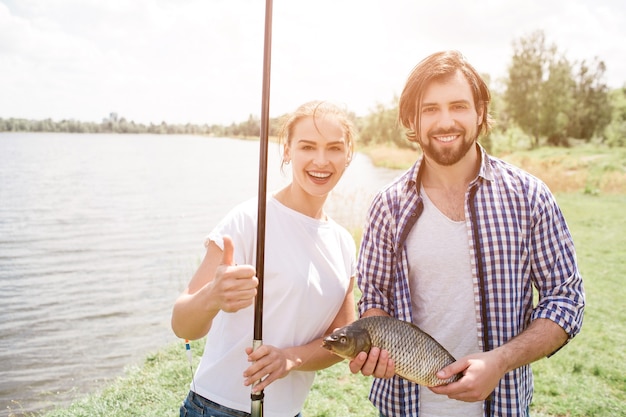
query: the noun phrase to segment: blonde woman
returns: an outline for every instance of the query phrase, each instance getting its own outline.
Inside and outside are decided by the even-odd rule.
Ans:
[[[321,347],[323,336],[355,320],[355,309],[352,290],[356,264],[356,245],[348,231],[333,221],[324,210],[325,202],[350,163],[353,153],[355,132],[346,112],[329,102],[314,101],[304,104],[286,119],[280,133],[282,164],[291,164],[292,182],[267,198],[264,285],[264,322],[263,345],[252,352],[254,303],[258,281],[255,275],[257,216],[257,200],[253,199],[238,205],[211,231],[205,243],[207,249],[205,257],[186,289],[175,302],[172,317],[172,328],[178,337],[192,340],[207,336],[205,350],[187,398],[181,408],[181,416],[249,416],[251,384],[260,380],[254,390],[265,392],[264,413],[267,417],[291,417],[299,415],[314,379],[315,372],[342,360]]]

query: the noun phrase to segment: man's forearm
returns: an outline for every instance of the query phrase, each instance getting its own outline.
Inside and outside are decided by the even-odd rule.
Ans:
[[[506,365],[506,372],[510,371],[533,362],[549,355],[557,350],[565,344],[568,338],[567,333],[556,323],[548,319],[536,319],[530,324],[528,328],[505,344],[493,350],[499,352]]]

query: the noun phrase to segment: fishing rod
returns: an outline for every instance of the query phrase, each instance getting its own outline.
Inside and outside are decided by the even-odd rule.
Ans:
[[[190,366],[191,375],[193,388],[193,391],[196,392],[194,373],[193,366],[193,361],[191,349],[190,345],[190,341],[187,339],[185,339],[185,345],[187,358]]]
[[[265,17],[262,96],[261,124],[260,139],[260,153],[258,195],[256,269],[256,274],[259,281],[255,300],[254,323],[253,351],[262,345],[263,294],[264,274],[265,242],[266,197],[267,187],[267,175],[269,119],[271,52],[272,6],[272,0],[266,0]],[[251,392],[251,417],[263,417],[263,405],[264,393],[262,389],[259,393]],[[252,384],[253,390],[259,381]]]

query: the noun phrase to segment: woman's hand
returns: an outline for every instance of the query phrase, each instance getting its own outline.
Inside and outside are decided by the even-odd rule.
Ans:
[[[210,298],[216,305],[219,310],[232,313],[252,305],[257,292],[258,279],[255,275],[255,269],[250,265],[235,265],[233,260],[234,254],[234,247],[231,238],[224,236],[224,247],[221,261],[216,270],[214,279],[204,289],[210,292]]]
[[[250,347],[245,349],[249,359],[247,360],[253,364],[244,371],[244,385],[249,386],[259,381],[253,388],[253,392],[259,392],[278,379],[285,377],[290,371],[298,366],[299,362],[288,357],[286,350],[269,345],[261,345],[255,351]]]

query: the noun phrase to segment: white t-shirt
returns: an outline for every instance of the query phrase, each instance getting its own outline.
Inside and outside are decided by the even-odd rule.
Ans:
[[[468,231],[465,221],[453,221],[439,211],[423,190],[424,210],[416,224],[410,232],[406,241],[410,264],[409,273],[413,318],[415,324],[433,337],[457,359],[469,354],[479,352],[476,312],[469,251]],[[424,387],[420,387],[419,398],[419,417],[483,417],[483,402],[468,403],[450,399],[446,396],[436,394]]]
[[[263,343],[283,348],[302,345],[322,336],[331,324],[343,302],[356,266],[356,250],[354,240],[347,230],[331,220],[325,221],[317,220],[286,207],[271,196],[267,201],[266,212],[263,319]],[[252,346],[253,334],[254,305],[234,313],[218,313],[207,336],[205,350],[191,388],[200,395],[224,406],[248,412],[251,406],[250,388],[243,385],[243,372],[250,366],[244,348]],[[217,225],[207,238],[223,248],[223,235],[229,235],[234,241],[234,263],[256,265],[257,200],[253,199],[237,206]],[[285,377],[274,382],[264,390],[264,415],[268,417],[292,417],[300,412],[314,379],[315,372],[292,371]]]

